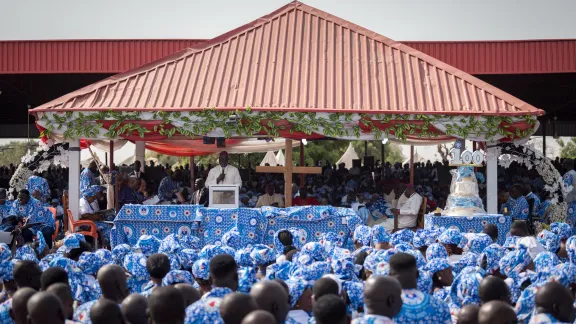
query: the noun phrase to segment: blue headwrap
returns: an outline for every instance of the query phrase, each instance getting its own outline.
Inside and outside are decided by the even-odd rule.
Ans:
[[[94,252],[101,260],[102,264],[102,266],[115,263],[114,262],[114,260],[112,252],[106,249],[98,249],[98,250]]]
[[[374,225],[372,228],[373,243],[375,244],[380,243],[387,243],[391,240],[391,235],[387,232],[386,231],[384,227],[380,225]]]
[[[372,238],[372,229],[369,227],[365,225],[361,225],[357,227],[356,227],[353,234],[353,240],[365,246],[370,246],[370,245]]]
[[[529,265],[532,260],[525,246],[519,245],[517,249],[506,253],[499,263],[500,267],[500,272],[504,275],[513,279],[517,276]]]
[[[165,286],[174,285],[179,283],[183,283],[192,285],[194,281],[190,272],[181,270],[171,270],[162,280],[162,285]]]
[[[437,238],[437,232],[433,230],[427,229],[418,229],[416,232],[412,242],[414,247],[416,248],[420,248],[426,246],[428,246],[436,242]]]
[[[356,311],[360,308],[364,308],[364,296],[363,292],[364,284],[360,282],[343,281],[342,284],[342,288],[346,293],[350,301],[350,305],[352,309]]]
[[[114,263],[118,265],[122,265],[124,260],[124,257],[131,252],[131,247],[127,244],[122,244],[115,246],[112,250],[113,259]]]
[[[393,246],[397,245],[401,243],[406,243],[410,244],[412,241],[414,236],[414,232],[412,230],[408,229],[402,229],[392,234],[390,241],[390,242]]]
[[[271,248],[266,245],[262,244],[255,244],[250,252],[250,256],[254,265],[258,266],[262,266],[271,263],[275,261],[275,256],[274,252]]]
[[[277,253],[278,254],[282,254],[285,248],[278,238],[278,234],[281,232],[285,231],[289,231],[292,236],[292,245],[297,249],[301,249],[302,246],[305,242],[305,237],[301,235],[301,233],[298,229],[294,228],[290,228],[288,229],[282,229],[275,233],[274,238],[274,247]]]
[[[296,266],[292,262],[284,261],[286,262],[276,263],[271,265],[266,268],[266,273],[265,278],[268,280],[279,279],[285,281],[289,279],[291,273]]]
[[[63,243],[64,248],[67,253],[69,253],[72,249],[79,248],[80,246],[80,242],[85,238],[80,239],[78,235],[74,234],[69,234],[64,238]]]
[[[253,250],[249,247],[245,247],[245,248],[237,250],[235,253],[235,260],[238,266],[241,267],[250,267],[254,266],[253,260],[252,259],[250,255],[252,251]]]
[[[222,246],[216,245],[205,245],[201,250],[199,254],[199,258],[203,259],[210,260],[215,256],[217,255],[226,254],[226,252],[223,248]]]
[[[150,280],[150,277],[146,267],[147,260],[145,255],[141,253],[128,253],[124,259],[123,266],[132,276],[135,280],[140,281]]]
[[[227,232],[223,234],[221,241],[224,246],[227,246],[232,248],[236,250],[240,248],[241,246],[241,239],[240,234],[237,228],[233,227],[232,229]]]
[[[453,244],[462,247],[466,244],[461,242],[465,240],[465,239],[461,232],[460,231],[456,229],[450,228],[442,233],[438,238],[438,242],[444,244]]]
[[[253,267],[242,267],[238,269],[238,292],[245,293],[249,293],[251,288],[257,281],[256,275],[257,273],[255,268]]]
[[[290,274],[290,278],[296,278],[301,279],[307,281],[314,281],[319,279],[326,274],[329,274],[331,271],[331,265],[327,262],[314,262],[309,265],[296,266],[294,265]]]
[[[355,265],[352,258],[346,258],[344,259],[335,259],[331,261],[331,265],[333,270],[334,275],[338,277],[339,279],[349,281],[358,281],[358,275],[363,266],[359,265]]]
[[[488,235],[484,233],[481,233],[477,234],[471,239],[469,243],[470,251],[474,253],[479,254],[483,252],[485,248],[492,244],[493,244],[492,238]]]
[[[189,234],[185,235],[179,235],[179,242],[183,249],[200,249],[202,246],[201,242],[199,238],[193,235]]]
[[[27,260],[32,261],[39,264],[39,260],[37,258],[36,253],[30,245],[25,245],[17,249],[14,259],[21,260]]]
[[[198,254],[196,250],[190,249],[182,249],[179,253],[178,255],[180,259],[181,267],[186,270],[191,270],[194,262],[198,259]]]
[[[500,268],[499,262],[502,259],[506,252],[506,249],[495,243],[493,243],[484,249],[484,252],[479,255],[478,259],[477,266],[481,267],[485,257],[486,261],[486,269],[485,269],[488,274],[492,274]]]
[[[403,252],[409,254],[415,257],[418,269],[419,268],[423,267],[426,265],[426,261],[423,256],[421,252],[418,250],[412,249],[410,249]]]
[[[11,258],[11,251],[8,245],[4,243],[0,243],[0,262],[7,261],[9,261]]]
[[[417,289],[421,291],[422,292],[429,294],[432,292],[433,284],[432,276],[429,272],[421,270],[419,270],[419,275],[417,283]]]
[[[175,234],[171,234],[162,239],[159,246],[159,247],[157,251],[159,253],[164,253],[168,255],[175,253],[180,250],[182,249],[182,248],[177,235]]]
[[[192,272],[193,276],[197,279],[204,280],[208,280],[210,275],[209,272],[209,260],[205,259],[200,259],[195,262],[194,263],[192,267]]]
[[[531,282],[536,284],[540,283],[545,282],[552,272],[554,268],[560,264],[560,262],[556,254],[546,251],[547,252],[542,252],[537,255],[534,260],[534,269],[536,273],[530,275]]]
[[[157,253],[160,246],[160,240],[154,236],[150,235],[142,235],[138,240],[134,248],[139,250],[147,257],[151,256],[152,254]]]
[[[507,237],[503,246],[504,248],[509,249],[515,249],[517,246],[517,241],[521,238],[517,236],[510,236],[508,237]]]
[[[454,282],[451,289],[451,299],[454,304],[459,308],[471,304],[480,304],[479,287],[484,275],[483,270],[479,268],[475,268],[475,271],[465,272],[458,276]]]
[[[451,266],[447,259],[440,258],[436,258],[434,259],[433,259],[427,263],[423,270],[427,271],[433,274],[437,272],[451,267]]]
[[[571,235],[572,231],[572,229],[570,225],[566,223],[555,222],[550,224],[550,231],[553,231],[552,232],[560,237],[560,239],[564,240],[568,239]]]
[[[448,254],[445,247],[442,245],[438,243],[434,243],[430,245],[429,245],[426,251],[426,259],[429,261],[436,258],[448,258]]]
[[[453,271],[456,275],[459,274],[462,269],[469,266],[477,266],[478,258],[479,260],[479,255],[475,253],[471,252],[466,252],[453,266]]]
[[[287,284],[289,288],[290,300],[290,304],[292,308],[295,307],[298,302],[298,301],[306,289],[311,288],[310,284],[305,280],[304,280],[297,278],[291,278],[285,282]]]
[[[14,280],[13,275],[14,263],[9,260],[5,260],[0,262],[0,281],[5,282],[5,281]]]
[[[91,275],[95,275],[98,271],[103,265],[102,260],[96,254],[88,252],[83,252],[80,256],[77,264],[80,269],[86,274]]]
[[[540,244],[548,251],[554,253],[556,253],[560,247],[561,241],[560,237],[552,232],[547,230],[543,230],[537,235],[537,239]]]

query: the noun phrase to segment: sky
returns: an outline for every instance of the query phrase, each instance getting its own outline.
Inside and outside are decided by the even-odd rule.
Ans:
[[[212,38],[267,14],[289,2],[282,0],[246,0],[242,1],[220,0],[100,0],[96,1],[76,0],[0,0],[0,40],[94,39],[203,39]],[[462,0],[305,0],[306,4],[336,15],[395,40],[496,40],[576,38],[576,0],[486,0],[482,1]]]

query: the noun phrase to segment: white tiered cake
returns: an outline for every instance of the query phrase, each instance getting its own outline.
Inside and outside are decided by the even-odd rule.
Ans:
[[[450,216],[470,216],[481,213],[485,213],[483,203],[478,193],[478,186],[474,172],[472,167],[466,166],[459,166],[456,170],[452,170],[451,192],[447,199],[446,206],[442,214]]]

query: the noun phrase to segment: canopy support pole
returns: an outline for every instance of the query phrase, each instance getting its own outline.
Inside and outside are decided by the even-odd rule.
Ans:
[[[135,161],[137,160],[141,162],[141,172],[144,172],[145,160],[145,141],[136,141],[135,144]]]
[[[410,146],[410,184],[413,185],[414,185],[414,146]]]
[[[303,142],[304,141],[300,140],[300,161],[299,163],[302,168],[304,165],[304,154],[305,154]],[[305,176],[304,174],[300,174],[300,188],[303,188],[305,185]]]
[[[114,141],[110,139],[109,144],[109,168],[110,180],[107,186],[107,190],[112,192],[107,194],[107,208],[112,209],[112,208],[117,210],[117,206],[116,202],[118,201],[117,196],[116,184],[112,180],[114,176],[113,174],[114,168]]]
[[[385,163],[385,144],[381,142],[381,166],[383,167]]]
[[[547,131],[547,121],[544,121],[541,123],[542,127],[542,140],[543,154],[546,158],[546,139]]]
[[[69,141],[69,209],[71,210],[73,217],[75,221],[79,219],[79,207],[80,191],[79,187],[80,181],[80,141],[77,139]]]
[[[365,153],[364,155],[365,157],[368,156],[368,151],[367,153],[368,149],[368,141],[364,141],[364,153]]]
[[[191,194],[195,192],[195,158],[194,156],[190,156],[190,172],[191,190]]]
[[[486,154],[486,162],[487,184],[487,210],[488,214],[498,214],[498,198],[497,190],[498,192],[497,173],[497,163],[498,157],[496,154],[496,148],[487,145]]]

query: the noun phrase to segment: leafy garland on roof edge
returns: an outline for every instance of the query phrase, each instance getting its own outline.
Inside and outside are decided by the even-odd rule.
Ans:
[[[332,113],[325,117],[318,117],[316,113],[296,112],[285,113],[279,112],[253,111],[250,107],[244,110],[228,111],[220,111],[213,109],[206,109],[202,111],[186,112],[154,111],[150,121],[159,121],[152,131],[169,138],[177,133],[189,137],[202,136],[215,129],[221,129],[227,139],[234,134],[249,136],[263,132],[269,137],[279,137],[279,132],[287,130],[286,125],[276,125],[275,122],[286,121],[291,124],[290,133],[301,132],[309,135],[321,128],[326,137],[340,138],[354,136],[359,139],[363,129],[358,125],[346,129],[345,124],[358,120],[366,128],[371,130],[376,141],[392,136],[405,142],[408,135],[417,134],[418,138],[435,138],[442,134],[430,126],[436,123],[443,123],[446,128],[445,135],[466,138],[471,134],[484,134],[488,141],[496,135],[500,135],[510,138],[521,138],[529,135],[529,130],[513,130],[511,124],[515,121],[524,121],[530,125],[536,124],[536,117],[529,115],[516,117],[482,116],[482,120],[475,116],[431,115],[411,114],[372,114]],[[64,129],[63,135],[65,139],[96,138],[103,126],[102,120],[115,121],[104,135],[111,139],[137,132],[142,139],[151,130],[135,122],[142,120],[141,112],[118,112],[110,110],[90,113],[76,113],[68,112],[61,114],[54,113],[50,114],[41,113],[39,118],[46,123],[46,130],[40,135],[49,137],[54,131]],[[374,125],[374,121],[385,124],[397,121],[382,131]],[[173,120],[182,123],[182,127],[167,127]],[[234,122],[230,122],[231,115],[235,117]]]

